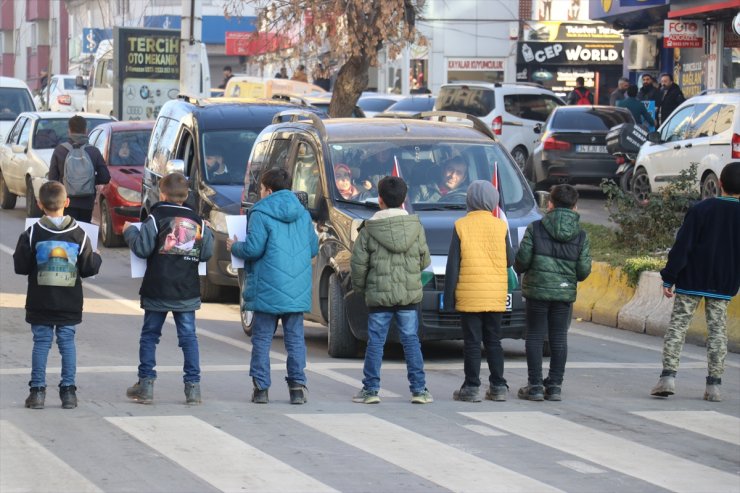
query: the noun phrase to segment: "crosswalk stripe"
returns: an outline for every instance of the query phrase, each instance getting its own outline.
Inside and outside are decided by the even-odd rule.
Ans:
[[[312,492],[322,493],[337,492],[334,489],[254,447],[193,416],[152,416],[148,417],[106,417],[107,420],[221,491],[256,491],[305,493]]]
[[[99,493],[103,491],[24,432],[6,420],[0,420],[0,433],[3,437],[0,441],[0,490],[4,493],[41,493],[45,492],[66,493]]]
[[[498,428],[602,466],[676,492],[691,493],[706,492],[708,487],[707,478],[711,478],[712,489],[716,491],[736,491],[740,480],[736,475],[696,463],[668,453],[541,412],[471,412],[461,414],[491,426]]]
[[[735,417],[712,411],[643,411],[631,413],[636,415],[668,425],[680,428],[716,439],[740,446],[740,418]]]
[[[359,414],[289,414],[288,417],[419,476],[442,487],[458,492],[486,491],[491,493],[498,492],[560,492],[558,489],[450,446],[371,415],[358,413]]]

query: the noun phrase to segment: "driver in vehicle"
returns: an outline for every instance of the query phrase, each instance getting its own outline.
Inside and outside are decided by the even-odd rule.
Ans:
[[[339,163],[334,168],[335,184],[342,198],[346,200],[359,200],[363,194],[355,187],[352,181],[352,173],[350,168],[345,164]]]
[[[211,153],[206,155],[206,160],[205,158],[208,181],[229,182],[228,173],[228,168],[225,163],[221,154],[216,152]]]
[[[466,189],[467,175],[467,165],[462,157],[458,156],[453,156],[444,166],[441,180],[437,183],[425,184],[419,185],[413,197],[413,202],[438,202],[444,197],[459,194],[463,195]]]

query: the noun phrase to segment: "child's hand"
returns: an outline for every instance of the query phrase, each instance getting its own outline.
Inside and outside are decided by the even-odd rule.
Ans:
[[[672,288],[673,287],[665,287],[664,285],[663,289],[663,293],[666,298],[672,298],[674,295]]]
[[[122,232],[125,232],[127,228],[131,227],[132,225],[132,223],[128,221],[125,221],[122,230]]]
[[[231,252],[232,246],[234,243],[238,241],[238,240],[235,234],[233,237],[233,239],[229,238],[226,239],[226,246],[227,252]]]

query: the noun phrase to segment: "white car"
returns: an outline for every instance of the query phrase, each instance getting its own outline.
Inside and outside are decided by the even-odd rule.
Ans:
[[[27,217],[39,217],[41,213],[36,203],[39,189],[47,179],[51,158],[56,145],[68,141],[68,120],[73,115],[56,112],[24,112],[18,116],[8,136],[0,145],[0,208],[7,209],[15,208],[17,196],[25,196]],[[87,121],[88,132],[101,123],[115,121],[112,117],[98,114],[80,113]]]
[[[0,142],[4,142],[6,137],[18,115],[23,112],[32,111],[36,111],[36,106],[33,100],[33,96],[25,82],[19,79],[0,76]]]
[[[43,100],[49,102],[44,106],[51,111],[62,112],[79,112],[84,109],[86,94],[85,88],[76,84],[76,77],[72,75],[55,75],[50,79],[48,90],[44,91],[43,96]]]
[[[539,132],[550,113],[557,107],[565,104],[555,93],[535,84],[508,84],[471,81],[450,83],[442,86],[435,102],[435,110],[462,112],[475,116],[488,124],[498,139],[510,153],[522,170],[541,136]]]
[[[649,134],[649,141],[642,146],[636,160],[635,171],[632,184],[634,193],[638,200],[646,200],[651,192],[659,191],[672,179],[678,177],[681,170],[688,169],[691,164],[697,164],[697,176],[702,198],[717,196],[719,192],[719,175],[726,164],[740,159],[740,90],[720,90],[694,96],[686,101],[676,109],[657,131]]]

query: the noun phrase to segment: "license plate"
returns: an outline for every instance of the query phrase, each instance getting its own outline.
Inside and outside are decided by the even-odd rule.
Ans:
[[[576,145],[576,152],[589,153],[607,153],[606,146],[600,145]]]
[[[513,301],[511,292],[507,294],[506,305],[506,311],[511,311],[513,306]],[[438,296],[438,306],[440,311],[444,309],[444,295],[445,294],[441,293]]]

